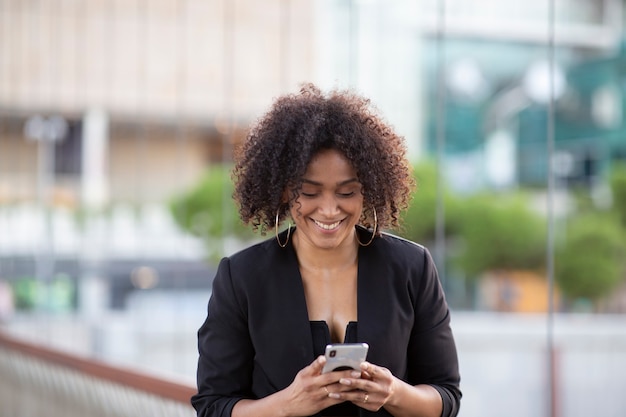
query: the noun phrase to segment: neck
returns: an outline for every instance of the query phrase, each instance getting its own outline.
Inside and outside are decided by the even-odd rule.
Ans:
[[[354,238],[342,243],[340,246],[328,249],[316,247],[304,239],[299,238],[298,233],[294,233],[293,238],[293,245],[296,252],[300,267],[309,270],[332,270],[339,271],[355,265],[357,261],[358,249],[358,243]]]

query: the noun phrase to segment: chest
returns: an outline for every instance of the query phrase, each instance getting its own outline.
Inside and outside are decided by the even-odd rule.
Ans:
[[[309,321],[325,321],[328,325],[332,342],[339,343],[344,341],[346,329],[349,322],[357,320],[357,265],[337,273],[330,271],[301,271]]]

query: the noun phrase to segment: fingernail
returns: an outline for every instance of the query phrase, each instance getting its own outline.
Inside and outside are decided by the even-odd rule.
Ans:
[[[338,381],[342,384],[345,385],[351,385],[352,381],[348,379],[344,378],[342,378]]]
[[[331,398],[336,399],[340,399],[341,397],[342,396],[338,393],[330,393],[328,396]]]
[[[352,373],[351,371],[351,377],[355,378],[359,378],[361,377],[361,373],[357,371],[353,371]]]

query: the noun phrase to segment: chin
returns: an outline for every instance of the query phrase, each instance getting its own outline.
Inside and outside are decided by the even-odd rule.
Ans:
[[[344,234],[340,234],[342,235],[323,237],[315,239],[315,243],[319,248],[326,249],[333,249],[339,247],[347,241],[347,236]]]

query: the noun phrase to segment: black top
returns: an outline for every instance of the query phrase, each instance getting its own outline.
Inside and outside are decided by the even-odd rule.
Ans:
[[[315,360],[312,333],[297,256],[292,243],[283,248],[272,238],[221,260],[216,274],[206,320],[198,332],[199,357],[197,374],[198,392],[191,400],[200,417],[230,417],[232,409],[239,400],[263,398],[288,387],[298,372]],[[438,390],[443,399],[443,417],[457,416],[461,397],[458,362],[454,340],[450,326],[450,314],[434,263],[428,251],[422,246],[388,234],[384,234],[366,247],[359,247],[357,293],[358,341],[369,344],[367,361],[386,368],[395,376],[411,385],[428,384]],[[370,411],[358,408],[359,417],[389,417],[387,410]],[[361,242],[369,239],[367,232],[357,228]],[[286,241],[286,230],[279,238]]]
[[[329,327],[325,321],[311,321],[310,323],[313,342],[313,348],[315,357],[324,354],[326,345],[331,343],[331,339]],[[358,407],[350,402],[345,402],[325,409],[320,412],[322,416],[358,416]],[[357,343],[357,322],[352,321],[347,324],[344,343]]]

